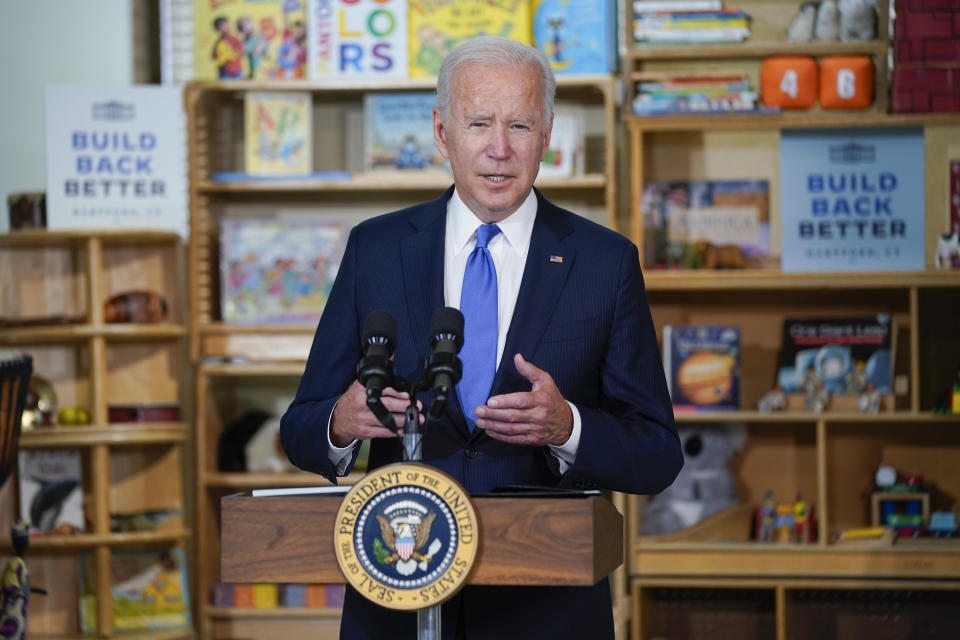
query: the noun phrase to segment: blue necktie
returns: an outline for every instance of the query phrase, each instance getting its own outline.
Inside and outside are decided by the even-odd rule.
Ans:
[[[477,230],[477,239],[475,248],[468,258],[465,269],[460,304],[460,309],[464,317],[464,342],[459,356],[463,366],[462,379],[457,386],[458,394],[470,431],[475,427],[475,408],[486,403],[491,389],[496,367],[498,328],[498,307],[497,276],[494,263],[487,247],[488,242],[500,232],[498,225],[481,225]]]

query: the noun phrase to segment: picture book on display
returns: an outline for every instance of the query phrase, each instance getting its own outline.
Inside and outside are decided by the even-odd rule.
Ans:
[[[194,0],[194,80],[229,80],[236,79],[275,80],[301,79],[306,77],[307,49],[307,13],[305,0]]]
[[[112,625],[115,631],[121,632],[188,628],[191,623],[187,572],[185,558],[181,549],[172,548],[167,550],[115,551],[111,554]],[[79,606],[80,625],[82,633],[96,633],[98,620],[96,588],[96,574],[93,554],[84,552],[78,556]]]
[[[409,0],[408,6],[409,32],[409,61],[411,77],[435,77],[445,56],[464,40],[480,35],[494,35],[507,37],[525,44],[531,44],[530,34],[531,26],[529,0]]]
[[[81,453],[77,450],[37,449],[23,449],[18,452],[18,469],[21,518],[29,522],[31,534],[64,529],[68,531],[84,530]]]
[[[706,266],[709,249],[732,245],[742,252],[746,266],[755,267],[775,266],[776,260],[771,254],[769,188],[767,180],[734,180],[730,181],[663,181],[648,183],[644,191],[641,205],[644,225],[645,254],[648,267],[679,268],[702,268]]]
[[[409,93],[369,93],[364,96],[364,170],[447,170],[447,163],[437,149],[434,141],[432,111],[435,100],[434,92],[413,92]]]
[[[667,326],[663,330],[663,364],[669,391],[676,411],[735,410],[739,408],[740,394],[740,332],[739,327],[702,325]]]
[[[408,47],[407,0],[308,0],[308,15],[309,77],[319,79],[339,76],[408,77]]]
[[[244,96],[244,147],[246,172],[252,176],[305,176],[312,171],[312,129],[311,94],[303,92],[246,92]]]
[[[577,175],[583,175],[585,171],[585,117],[582,109],[568,106],[563,106],[555,109],[553,127],[550,143],[544,158],[541,163],[538,178],[559,178]]]
[[[571,2],[567,0],[532,0],[532,31],[535,46],[545,54],[556,74],[586,74],[609,73],[615,70],[617,56],[616,45],[616,2]]]
[[[316,323],[319,319],[327,300],[343,254],[347,230],[343,224],[308,220],[254,219],[226,219],[221,222],[220,255],[221,279],[221,314],[224,322],[236,324],[283,323]]]
[[[821,383],[826,391],[833,394],[861,394],[870,387],[882,394],[892,393],[892,341],[893,329],[891,317],[885,313],[874,316],[843,318],[823,318],[785,319],[783,329],[783,337],[776,383],[785,393],[801,393]]]

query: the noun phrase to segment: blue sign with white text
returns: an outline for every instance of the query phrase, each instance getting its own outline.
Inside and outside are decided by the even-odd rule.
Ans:
[[[922,128],[782,131],[780,143],[781,169],[781,235],[782,271],[788,272],[923,270],[925,266],[924,140]]]

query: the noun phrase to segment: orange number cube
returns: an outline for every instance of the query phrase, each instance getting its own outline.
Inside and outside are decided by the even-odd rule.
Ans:
[[[761,67],[761,95],[764,105],[792,109],[803,109],[812,107],[816,103],[817,95],[818,69],[815,59],[808,57],[779,56],[765,59]]]
[[[820,104],[825,109],[866,109],[872,104],[874,95],[874,64],[869,56],[827,56],[821,59],[820,70]]]

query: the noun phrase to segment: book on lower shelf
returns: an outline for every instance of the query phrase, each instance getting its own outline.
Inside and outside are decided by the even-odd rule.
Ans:
[[[244,145],[246,173],[256,176],[306,176],[312,173],[312,129],[311,94],[303,92],[251,92],[244,94]]]
[[[221,314],[224,322],[235,324],[280,323],[316,323],[321,315],[340,264],[346,242],[346,226],[340,223],[305,220],[258,219],[237,219],[224,219],[221,224],[220,264],[221,274]]]
[[[18,452],[18,466],[21,518],[29,522],[31,535],[37,535],[48,532],[70,533],[84,530],[82,471],[81,455],[79,450],[29,449]]]
[[[177,548],[162,550],[134,551],[114,551],[111,556],[112,625],[115,631],[124,632],[188,628],[191,624],[187,571],[183,551]],[[98,618],[94,556],[89,553],[81,553],[78,559],[79,605],[80,625],[82,633],[97,633]]]
[[[881,394],[892,394],[892,379],[893,363],[892,356],[893,322],[888,314],[846,318],[788,318],[784,320],[783,335],[776,383],[786,393],[801,393],[822,383],[824,390],[831,394],[860,394],[871,388]]]
[[[663,331],[663,364],[669,390],[675,411],[738,410],[740,401],[740,331],[737,326],[689,325],[680,326],[666,325]]]

